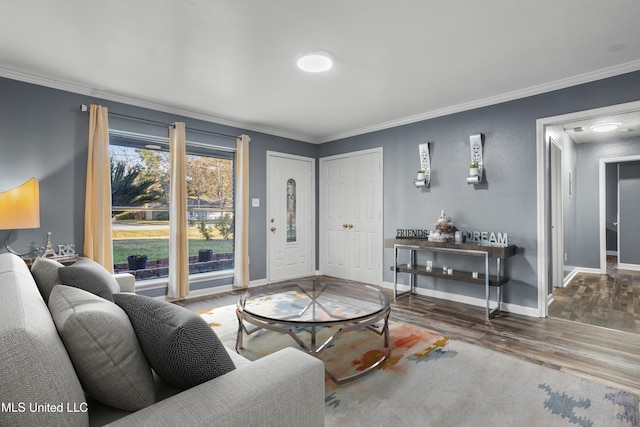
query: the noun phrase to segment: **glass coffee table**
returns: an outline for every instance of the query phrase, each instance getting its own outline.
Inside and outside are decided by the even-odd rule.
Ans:
[[[243,332],[249,335],[261,329],[266,329],[286,334],[293,338],[303,350],[317,357],[345,333],[355,331],[363,333],[373,332],[383,337],[386,350],[380,358],[358,372],[338,379],[325,368],[326,375],[338,384],[355,379],[372,371],[389,357],[391,349],[388,325],[390,306],[388,297],[382,292],[371,286],[338,282],[322,279],[300,279],[302,280],[268,285],[249,290],[238,299],[236,312],[239,322],[236,345],[236,352],[243,347]],[[310,344],[301,338],[300,333],[310,333]],[[325,333],[318,343],[319,331],[331,331],[327,338]],[[384,322],[382,328],[373,327],[376,323]],[[247,328],[247,323],[255,326]]]

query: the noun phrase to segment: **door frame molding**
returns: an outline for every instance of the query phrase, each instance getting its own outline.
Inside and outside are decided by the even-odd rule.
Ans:
[[[626,156],[610,158],[603,158],[599,160],[599,224],[600,246],[600,274],[606,274],[606,210],[606,165],[610,163],[623,163],[627,162],[640,161],[640,155],[629,155],[631,156]]]
[[[314,158],[268,150],[266,152],[266,208],[265,221],[266,245],[267,262],[266,265],[266,275],[267,283],[271,283],[271,262],[270,243],[271,235],[268,230],[270,226],[269,221],[271,205],[270,190],[271,163],[270,159],[276,157],[292,160],[307,161],[311,164],[311,189],[312,197],[310,197],[311,202],[310,211],[310,216],[313,221],[310,234],[311,258],[313,261],[313,271],[317,271],[317,261],[316,252],[317,242],[316,238],[317,232],[317,213],[316,206],[317,194],[316,183],[317,179],[316,174],[316,159]]]
[[[538,119],[536,123],[536,153],[537,175],[537,264],[538,290],[538,317],[547,317],[548,310],[546,294],[548,288],[549,274],[549,264],[548,260],[550,240],[548,194],[548,186],[550,178],[549,169],[549,160],[547,154],[548,148],[545,136],[547,127],[558,125],[568,122],[616,114],[620,114],[640,110],[640,101],[634,101],[605,107]]]
[[[564,186],[563,182],[564,176],[564,151],[562,145],[554,138],[550,136],[550,148],[555,147],[559,156],[559,167],[560,171],[558,176],[555,177],[556,181],[555,189],[551,187],[551,196],[554,196],[554,191],[559,193],[560,204],[555,207],[558,210],[554,212],[554,204],[551,204],[551,219],[554,213],[561,219],[557,225],[556,237],[558,235],[558,242],[551,241],[551,255],[554,255],[553,247],[557,249],[551,265],[553,270],[558,268],[557,265],[562,265],[560,277],[554,277],[558,271],[552,271],[551,277],[559,280],[560,287],[563,287],[564,271]],[[553,184],[555,171],[550,167],[550,183]],[[552,165],[553,150],[550,150],[550,166]],[[549,301],[549,297],[553,292],[549,292],[547,296],[547,302]],[[558,200],[557,200],[549,199],[554,202]]]

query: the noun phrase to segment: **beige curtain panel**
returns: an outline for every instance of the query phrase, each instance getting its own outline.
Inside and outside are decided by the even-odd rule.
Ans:
[[[110,174],[108,108],[97,105],[91,105],[89,119],[88,154],[86,185],[85,214],[84,241],[83,255],[94,260],[106,268],[108,272],[113,272],[113,259],[111,217],[111,187]]]
[[[170,150],[170,231],[169,254],[169,275],[168,298],[183,298],[189,294],[189,263],[188,240],[187,205],[186,168],[186,140],[185,123],[179,121],[169,128]]]
[[[235,247],[235,252],[234,286],[241,287],[248,287],[249,283],[249,192],[249,143],[250,139],[247,135],[243,135],[236,139],[237,146],[236,155],[236,198],[234,243]]]

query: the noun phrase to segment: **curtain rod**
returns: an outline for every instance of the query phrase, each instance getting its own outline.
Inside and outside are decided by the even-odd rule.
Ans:
[[[116,113],[108,112],[108,115],[146,123],[155,124],[165,126],[171,126],[175,127],[175,124],[171,123],[166,123],[158,121],[147,119],[140,118]],[[234,139],[240,138],[240,136],[225,134],[206,130],[196,129],[198,128],[184,127],[189,131],[206,134],[223,137]],[[89,111],[89,107],[83,103],[80,107],[80,109],[83,113]]]

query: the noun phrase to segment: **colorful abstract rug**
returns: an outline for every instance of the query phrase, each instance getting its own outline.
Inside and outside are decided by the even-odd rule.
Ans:
[[[342,385],[337,385],[327,378],[325,382],[326,402],[325,422],[327,426],[605,426],[638,426],[638,399],[636,395],[585,379],[540,366],[477,346],[447,338],[424,329],[399,322],[390,322],[392,349],[391,357],[378,369],[363,377]],[[366,366],[369,360],[376,360],[384,349],[382,338],[371,331],[360,331],[340,337],[321,357],[332,373],[342,376]],[[287,346],[297,345],[289,336],[275,332],[262,330],[244,338],[243,356],[253,360]],[[234,305],[199,313],[210,325],[228,347],[235,348],[237,325]]]

